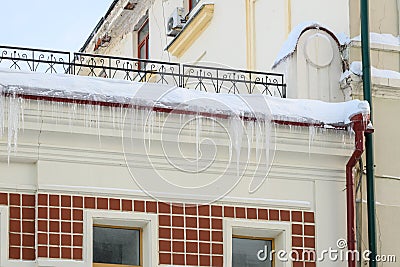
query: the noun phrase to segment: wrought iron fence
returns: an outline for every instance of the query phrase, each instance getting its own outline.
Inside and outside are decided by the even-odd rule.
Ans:
[[[80,53],[72,53],[60,51],[7,46],[0,46],[0,68],[8,68],[17,70],[47,73],[58,73],[119,79],[142,82],[148,82],[166,84],[192,89],[218,93],[249,94],[258,93],[286,98],[286,87],[283,74],[259,72],[209,66],[202,66],[122,57]]]

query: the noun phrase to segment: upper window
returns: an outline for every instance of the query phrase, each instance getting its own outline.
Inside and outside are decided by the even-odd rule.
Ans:
[[[232,267],[273,267],[273,260],[271,257],[271,252],[273,249],[273,240],[269,239],[252,237],[232,236]],[[263,251],[260,253],[258,252]]]
[[[111,226],[93,226],[93,267],[107,267],[116,266],[133,267],[142,266],[142,232],[140,228],[126,228]]]
[[[141,59],[149,59],[149,25],[148,18],[141,27],[138,32],[138,58]],[[140,69],[144,69],[145,67],[145,63],[142,63],[139,65]]]
[[[189,0],[189,10],[192,10],[200,1],[201,0]]]

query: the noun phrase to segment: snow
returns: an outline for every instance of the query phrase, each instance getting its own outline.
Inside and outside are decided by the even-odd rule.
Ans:
[[[272,69],[276,68],[278,64],[285,60],[289,57],[295,52],[297,45],[299,39],[302,33],[308,28],[314,28],[316,29],[323,28],[327,29],[333,33],[329,28],[315,21],[307,21],[300,24],[293,28],[286,41],[283,45],[272,67]],[[338,34],[340,35],[335,35],[339,41],[340,45],[344,45],[348,43],[350,39],[343,33]]]
[[[273,119],[287,121],[307,123],[316,123],[338,125],[349,124],[352,116],[359,113],[366,114],[370,112],[368,102],[356,100],[340,103],[328,103],[316,100],[296,99],[285,99],[255,94],[251,95],[245,94],[237,95],[221,93],[217,94],[174,87],[173,86],[150,83],[143,83],[120,80],[58,74],[47,74],[28,72],[13,71],[6,69],[0,69],[0,88],[3,93],[22,95],[44,96],[52,98],[94,101],[121,104],[132,104],[149,107],[172,108],[188,111],[241,116],[263,117],[272,115]]]
[[[391,79],[400,79],[400,72],[398,72],[390,70],[384,70],[371,67],[371,75],[374,77],[384,78]],[[349,71],[345,72],[342,76],[343,79],[347,77],[352,73],[358,76],[362,76],[362,62],[356,61],[351,63],[350,68],[350,73]]]
[[[371,32],[370,33],[370,43],[380,44],[387,45],[396,46],[400,46],[400,36],[394,36],[391,34],[382,34]],[[361,42],[361,37],[360,35],[356,37],[351,40],[353,41]]]
[[[341,46],[350,44],[351,40],[349,36],[346,33],[342,32],[337,34],[336,35],[336,36]]]
[[[367,102],[356,100],[340,103],[328,103],[316,100],[294,99],[286,99],[256,94],[250,95],[216,94],[159,84],[133,82],[121,80],[59,74],[48,74],[29,72],[14,71],[7,69],[0,69],[0,139],[7,126],[7,147],[9,158],[11,152],[16,151],[19,130],[24,128],[24,100],[23,96],[38,99],[45,97],[47,102],[54,99],[52,107],[52,116],[57,120],[59,110],[69,109],[70,125],[76,117],[77,109],[83,110],[85,127],[96,127],[100,139],[101,131],[100,118],[103,111],[101,104],[113,104],[110,110],[114,128],[122,130],[124,115],[123,104],[132,104],[134,108],[128,109],[132,117],[131,127],[140,129],[146,133],[149,149],[156,121],[161,119],[153,112],[154,108],[165,108],[175,110],[173,116],[177,116],[186,123],[192,121],[196,123],[193,127],[195,131],[197,158],[201,158],[200,145],[202,141],[203,125],[206,121],[203,116],[211,117],[221,115],[226,116],[230,127],[231,140],[229,154],[235,151],[238,177],[241,175],[240,160],[244,137],[251,133],[247,145],[249,158],[253,141],[256,145],[256,158],[258,162],[265,162],[265,173],[267,173],[274,149],[270,143],[271,127],[272,120],[310,124],[310,149],[315,133],[314,124],[323,125],[326,129],[349,124],[351,117],[357,114],[369,115],[369,106]],[[254,176],[249,188],[252,193],[262,184],[262,180]],[[71,103],[71,100],[88,101],[86,105]],[[256,120],[243,121],[241,117],[255,118]],[[202,113],[207,115],[196,116]]]
[[[341,74],[340,81],[341,82],[348,78],[353,73],[349,70],[347,70]]]

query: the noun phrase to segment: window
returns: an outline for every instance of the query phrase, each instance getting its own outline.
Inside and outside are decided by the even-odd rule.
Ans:
[[[96,267],[127,266],[131,267],[142,266],[142,232],[141,228],[132,228],[116,226],[94,225],[93,228],[93,266]]]
[[[201,0],[189,0],[189,10],[192,10],[200,1]]]
[[[141,59],[149,59],[149,25],[148,18],[141,27],[138,32],[138,58]],[[146,64],[142,61],[139,65],[139,69],[144,69]]]
[[[273,267],[273,259],[270,258],[271,252],[274,248],[273,239],[239,236],[232,236],[232,267]],[[264,252],[259,253],[260,249]]]

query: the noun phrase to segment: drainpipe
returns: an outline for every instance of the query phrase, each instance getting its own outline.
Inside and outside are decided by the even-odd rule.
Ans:
[[[349,251],[356,251],[356,237],[355,214],[355,199],[354,184],[353,169],[361,157],[363,153],[364,149],[364,140],[363,136],[366,128],[366,123],[362,114],[354,115],[351,120],[353,124],[353,129],[355,133],[355,149],[348,162],[346,165],[346,192],[347,214],[347,247]],[[357,258],[350,256],[348,260],[348,267],[356,267]]]
[[[370,254],[369,260],[370,267],[376,267],[376,257],[377,253],[376,242],[376,225],[375,202],[375,192],[374,169],[373,146],[373,138],[372,133],[365,133],[366,142],[365,140],[366,154],[366,165],[367,187],[367,199],[368,221],[368,239]],[[370,106],[370,113],[371,123],[373,120],[373,109],[371,93],[371,75],[370,58],[369,35],[369,0],[361,0],[361,31],[362,53],[363,77],[363,88],[364,100],[368,101]]]

